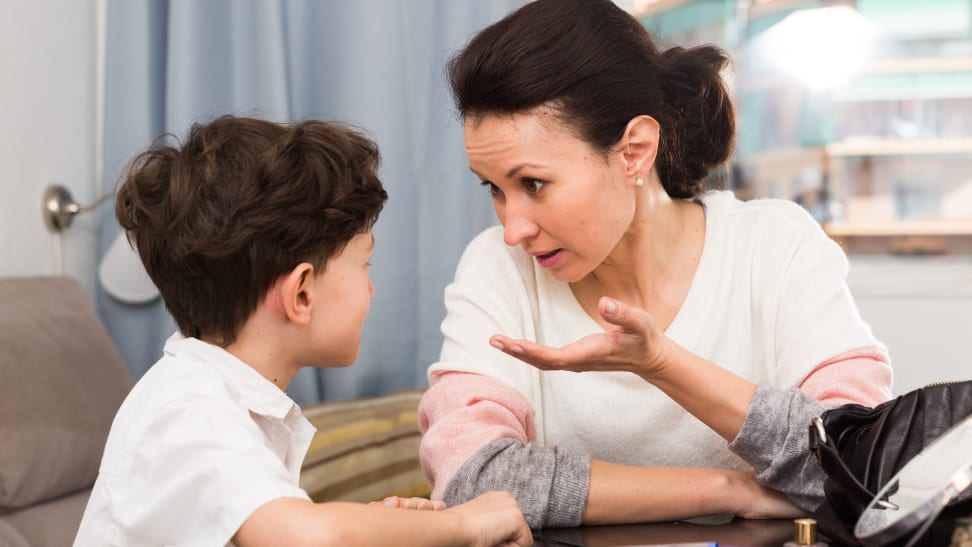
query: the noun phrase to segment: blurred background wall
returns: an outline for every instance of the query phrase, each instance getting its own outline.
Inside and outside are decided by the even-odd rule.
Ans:
[[[735,66],[727,75],[736,98],[738,132],[735,156],[726,170],[713,177],[712,184],[730,188],[741,198],[773,197],[793,200],[805,206],[850,256],[849,284],[864,317],[889,348],[896,375],[896,394],[936,381],[968,378],[972,367],[964,345],[972,334],[972,1],[961,0],[633,0],[632,9],[644,24],[667,45],[719,44],[731,53]]]
[[[4,130],[0,135],[0,276],[64,274],[78,279],[93,298],[134,373],[139,374],[153,362],[172,326],[158,300],[132,304],[107,295],[97,276],[98,266],[118,233],[109,202],[79,216],[60,235],[49,232],[41,216],[42,196],[49,183],[63,184],[79,204],[92,204],[113,186],[127,158],[162,132],[182,133],[191,120],[230,111],[281,119],[315,116],[348,121],[366,128],[384,152],[383,177],[392,197],[379,225],[374,275],[378,293],[366,330],[361,361],[349,370],[302,376],[291,393],[300,401],[352,397],[425,384],[424,370],[438,353],[441,294],[464,245],[479,229],[495,222],[489,203],[467,170],[460,131],[443,78],[442,62],[478,29],[523,3],[511,0],[457,2],[448,0],[286,1],[9,0],[0,23],[0,115]],[[932,381],[969,377],[964,343],[972,331],[972,0],[768,0],[629,0],[622,3],[667,44],[719,43],[731,51],[737,66],[730,75],[740,118],[736,158],[712,183],[730,187],[742,197],[782,197],[803,203],[850,254],[852,267],[849,282],[864,316],[891,351],[899,393]],[[827,55],[850,62],[834,74],[813,63]],[[810,50],[778,42],[780,30]],[[819,29],[821,10],[834,16]]]

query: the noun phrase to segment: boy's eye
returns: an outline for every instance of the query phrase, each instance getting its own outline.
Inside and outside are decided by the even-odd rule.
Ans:
[[[544,186],[545,186],[546,182],[541,180],[530,178],[526,178],[522,180],[522,185],[526,188],[528,192],[534,194],[539,193]]]
[[[492,196],[497,196],[502,193],[500,189],[494,184],[488,181],[484,181],[480,184],[484,187],[486,187],[489,192]]]

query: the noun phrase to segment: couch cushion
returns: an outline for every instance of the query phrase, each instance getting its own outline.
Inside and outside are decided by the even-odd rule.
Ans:
[[[96,314],[88,295],[73,279],[60,277],[36,277],[32,278],[0,278],[0,394],[0,513],[91,487],[96,477],[103,448],[114,414],[132,385],[132,379],[120,355]]]
[[[28,545],[37,547],[46,546],[67,546],[73,544],[91,491],[86,490],[11,513],[0,516],[0,530],[7,526],[17,532]],[[3,541],[3,532],[0,531],[0,545],[7,546]]]
[[[421,436],[417,423],[417,406],[424,390],[417,389],[394,393],[378,397],[320,403],[303,407],[304,414],[318,430],[305,457],[300,479],[300,486],[305,489],[315,502],[344,501],[365,502],[379,500],[390,495],[428,497],[431,489],[419,463],[419,445]]]
[[[8,523],[4,521],[3,517],[0,517],[0,545],[7,547],[32,547],[18,530]]]

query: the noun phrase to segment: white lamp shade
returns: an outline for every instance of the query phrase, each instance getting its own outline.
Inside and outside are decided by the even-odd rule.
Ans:
[[[159,292],[146,272],[136,251],[129,243],[124,232],[120,232],[100,261],[98,272],[100,282],[107,293],[111,296],[123,302],[131,304],[142,304],[150,302],[159,297]]]

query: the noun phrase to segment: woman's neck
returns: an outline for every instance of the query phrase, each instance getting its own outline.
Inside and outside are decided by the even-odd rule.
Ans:
[[[635,217],[628,231],[604,262],[578,283],[576,288],[586,293],[612,297],[649,310],[660,307],[679,309],[696,270],[704,241],[705,224],[703,211],[698,203],[670,199],[657,181],[653,180],[637,203]]]

